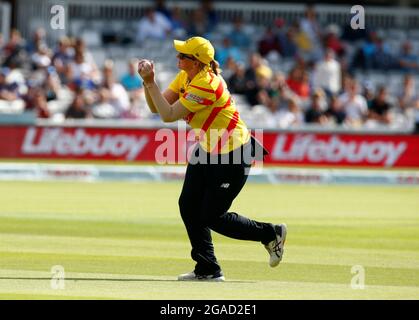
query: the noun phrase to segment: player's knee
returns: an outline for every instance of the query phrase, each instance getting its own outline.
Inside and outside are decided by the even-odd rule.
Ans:
[[[214,230],[216,229],[220,222],[220,215],[216,212],[212,210],[203,210],[201,213],[201,218],[203,223],[211,229]]]

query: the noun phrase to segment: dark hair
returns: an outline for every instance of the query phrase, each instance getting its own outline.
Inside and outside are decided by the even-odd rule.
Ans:
[[[211,68],[214,73],[214,74],[218,75],[223,71],[220,68],[219,64],[216,60],[212,60],[210,63],[210,66]]]

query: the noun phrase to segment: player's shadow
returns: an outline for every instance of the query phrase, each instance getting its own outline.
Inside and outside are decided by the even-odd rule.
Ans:
[[[127,278],[121,279],[123,278],[81,278],[67,277],[63,280],[70,281],[102,281],[107,282],[105,281],[114,282],[149,282],[147,281],[154,282],[182,282],[175,279],[163,279],[137,278],[133,279]],[[53,278],[43,277],[0,277],[0,280],[32,280],[45,281],[49,281]],[[226,281],[226,283],[255,283],[255,281],[230,280],[229,280]],[[199,283],[200,281],[192,281],[195,283]]]

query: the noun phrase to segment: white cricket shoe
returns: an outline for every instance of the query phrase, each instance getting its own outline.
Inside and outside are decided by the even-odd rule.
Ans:
[[[178,281],[204,281],[217,282],[221,282],[225,281],[225,277],[221,271],[215,274],[211,275],[198,275],[193,272],[188,273],[179,275],[178,277]]]
[[[284,246],[286,239],[287,232],[287,228],[286,224],[280,224],[274,226],[276,234],[276,239],[272,241],[267,245],[265,245],[266,250],[267,250],[270,255],[270,259],[269,263],[270,267],[275,267],[281,262],[284,251]]]

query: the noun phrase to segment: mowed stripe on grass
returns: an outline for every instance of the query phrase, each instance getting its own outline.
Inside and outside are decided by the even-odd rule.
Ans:
[[[214,234],[214,240],[217,256],[229,281],[223,284],[187,284],[174,281],[177,274],[192,270],[194,265],[189,257],[190,251],[189,242],[178,212],[177,201],[181,186],[177,183],[130,183],[0,182],[0,298],[72,298],[195,299],[340,299],[356,299],[419,298],[419,188],[339,186],[280,186],[248,184],[234,204],[232,209],[256,220],[288,223],[289,231],[284,259],[279,268],[269,269],[267,253],[259,243],[238,241]],[[62,265],[66,272],[66,290],[52,290],[50,286],[51,267],[55,265]],[[358,264],[365,268],[366,290],[353,290],[350,286],[352,276],[351,267]]]

